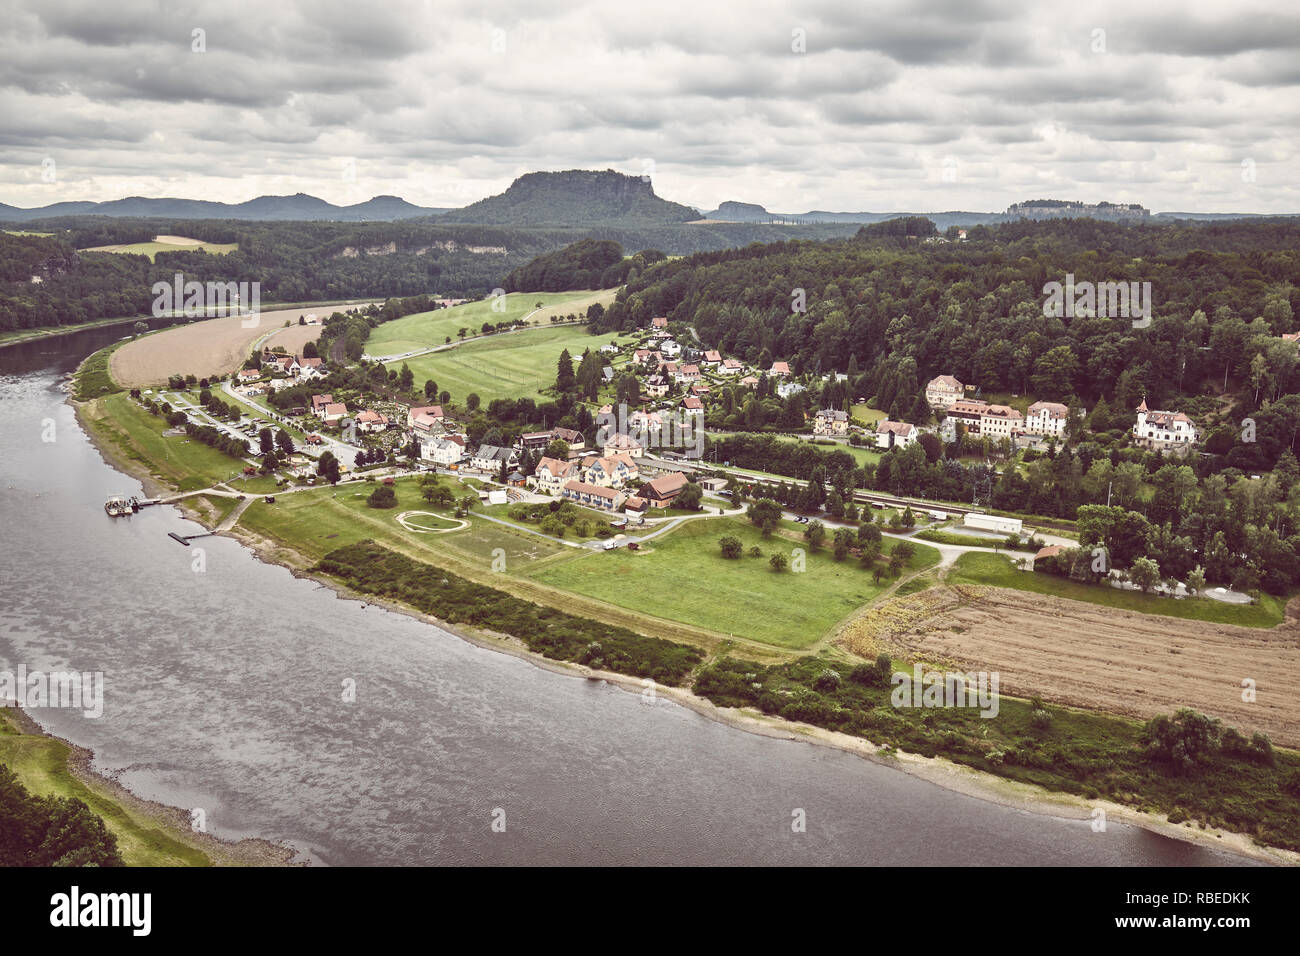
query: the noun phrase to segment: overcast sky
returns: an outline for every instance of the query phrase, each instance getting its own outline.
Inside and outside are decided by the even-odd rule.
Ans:
[[[594,167],[651,175],[659,196],[709,209],[728,199],[758,202],[777,212],[1000,210],[1016,200],[1044,198],[1141,202],[1156,211],[1300,212],[1300,4],[1206,0],[1097,3],[1014,0],[791,2],[724,0],[514,3],[109,0],[0,0],[0,201],[26,207],[64,200],[173,196],[239,202],[261,194],[306,192],[340,204],[392,193],[424,206],[459,206],[504,189],[521,172]]]

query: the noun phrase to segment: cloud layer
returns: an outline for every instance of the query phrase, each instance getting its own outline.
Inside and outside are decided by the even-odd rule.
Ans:
[[[761,203],[774,210],[1000,210],[1013,201],[1042,197],[1141,202],[1155,210],[1300,212],[1300,11],[1286,4],[1134,3],[911,2],[537,3],[347,2],[197,2],[12,0],[0,35],[0,200],[17,205],[141,195],[241,201],[261,193],[308,192],[340,204],[392,193],[423,205],[458,206],[503,189],[516,175],[536,169],[611,168],[652,176],[661,196],[709,209],[728,198]]]

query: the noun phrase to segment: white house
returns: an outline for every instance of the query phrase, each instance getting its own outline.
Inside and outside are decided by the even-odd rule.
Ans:
[[[909,423],[892,421],[886,419],[878,422],[876,432],[876,443],[878,448],[887,449],[896,447],[905,448],[917,441],[920,435],[919,429],[914,425]]]
[[[420,456],[423,460],[446,467],[459,462],[464,454],[464,447],[459,443],[447,438],[428,438],[420,441]]]
[[[538,464],[533,477],[536,490],[542,493],[558,496],[562,493],[564,484],[568,481],[576,479],[580,473],[580,467],[577,461],[566,461],[553,458],[543,457]]]
[[[389,420],[386,415],[367,409],[355,416],[356,425],[361,432],[372,432],[381,431],[387,428]]]
[[[804,385],[794,382],[782,382],[777,385],[775,391],[779,398],[788,398],[792,396],[807,391]]]
[[[1176,411],[1149,410],[1144,399],[1137,409],[1137,419],[1133,429],[1133,440],[1135,445],[1161,453],[1172,452],[1185,455],[1198,440],[1199,436],[1195,424],[1184,414]]]
[[[681,347],[675,340],[669,339],[661,343],[659,349],[665,356],[674,357],[680,356],[682,349]]]
[[[407,427],[419,431],[428,432],[444,418],[443,410],[440,405],[411,407],[407,413]]]
[[[1068,407],[1060,403],[1040,401],[1030,405],[1023,426],[1025,434],[1042,436],[1046,438],[1062,438],[1069,415]]]
[[[980,436],[988,436],[996,438],[1005,437],[1010,438],[1023,432],[1023,425],[1024,417],[1020,411],[1009,406],[992,404],[984,409],[980,419]]]
[[[330,403],[324,405],[320,413],[322,420],[326,422],[337,422],[343,419],[348,413],[346,405],[342,403]]]
[[[964,385],[952,375],[940,375],[931,380],[926,386],[925,393],[927,402],[933,407],[949,408],[953,403],[962,399],[964,395]]]
[[[515,449],[482,444],[471,458],[471,466],[481,471],[494,473],[499,470],[503,461],[508,469],[515,467],[519,460],[519,451]]]

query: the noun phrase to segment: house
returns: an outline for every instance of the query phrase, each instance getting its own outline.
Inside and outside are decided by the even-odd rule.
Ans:
[[[1059,438],[1063,436],[1069,413],[1068,407],[1060,403],[1040,401],[1030,405],[1023,426],[1025,434]]]
[[[671,472],[646,483],[640,488],[639,497],[645,498],[650,507],[661,508],[669,507],[674,499],[688,483],[686,475],[680,472]]]
[[[569,447],[571,452],[585,448],[585,440],[583,434],[577,430],[560,427],[556,427],[551,430],[551,434],[552,438],[564,441]]]
[[[262,372],[258,369],[242,369],[237,374],[238,382],[245,383],[254,381],[262,377]]]
[[[729,479],[720,477],[710,477],[701,479],[697,482],[704,491],[716,493],[724,489],[727,486]]]
[[[615,354],[619,353],[620,349],[618,345],[612,342],[601,346],[600,351],[605,354]]]
[[[576,479],[580,473],[580,465],[575,461],[566,461],[553,458],[543,457],[538,463],[533,477],[536,490],[541,493],[558,496],[562,493],[564,484],[570,480]]]
[[[562,493],[564,497],[576,502],[587,506],[611,511],[616,510],[623,505],[627,497],[623,492],[617,489],[597,486],[574,480],[570,480],[564,484]]]
[[[1021,519],[970,512],[963,516],[963,526],[983,530],[991,531],[1001,534],[1020,534],[1022,530],[1022,523]]]
[[[920,434],[919,429],[913,424],[885,419],[877,422],[876,435],[876,447],[887,450],[894,447],[905,448],[917,441]]]
[[[604,366],[601,370],[602,380],[606,383],[612,383],[614,379],[614,369],[610,366]]]
[[[1003,405],[990,404],[984,409],[980,419],[980,436],[999,438],[1003,437],[1010,438],[1023,433],[1023,414],[1017,409]]]
[[[989,407],[988,403],[978,400],[969,400],[963,399],[953,403],[947,410],[947,417],[959,424],[965,424],[969,433],[978,435],[984,413]]]
[[[777,361],[772,364],[769,375],[773,377],[787,377],[791,375],[791,371],[787,362],[783,361]]]
[[[670,386],[669,381],[664,375],[656,374],[646,380],[644,388],[647,395],[651,397],[662,397],[667,394]]]
[[[776,392],[779,397],[783,399],[807,391],[804,385],[794,382],[781,382],[776,387]]]
[[[348,415],[348,410],[345,404],[332,402],[323,406],[320,415],[323,421],[329,423],[341,421],[344,417]]]
[[[418,431],[427,432],[431,431],[433,427],[442,421],[444,417],[443,408],[439,405],[423,406],[409,408],[407,414],[407,427]]]
[[[949,408],[956,402],[964,398],[964,385],[952,375],[939,375],[928,383],[925,390],[925,396],[928,403],[935,408]]]
[[[689,412],[703,413],[703,404],[699,396],[689,395],[682,399],[681,406]]]
[[[1133,428],[1133,441],[1136,446],[1161,453],[1186,454],[1198,440],[1199,436],[1195,424],[1182,412],[1158,410],[1149,410],[1144,399],[1137,409],[1137,419]]]
[[[609,437],[602,450],[603,456],[608,457],[620,454],[625,454],[633,459],[641,457],[644,453],[644,448],[641,442],[625,434],[618,433]]]
[[[421,459],[446,467],[459,462],[465,454],[463,444],[450,438],[439,437],[420,440],[420,455]]]
[[[389,419],[386,415],[367,409],[355,416],[356,425],[360,431],[368,433],[385,430],[389,423]]]
[[[725,359],[722,363],[719,369],[720,373],[726,375],[732,375],[741,373],[744,367],[742,363],[734,359]]]
[[[648,506],[648,503],[643,497],[633,495],[627,498],[624,504],[624,513],[635,513],[640,514],[645,512]]]
[[[682,366],[677,372],[675,377],[678,382],[690,383],[699,381],[701,374],[698,365],[687,364]]]
[[[548,431],[522,433],[515,447],[527,450],[532,450],[543,449],[549,444],[552,439],[552,433]]]
[[[494,473],[499,471],[503,462],[508,470],[518,465],[520,453],[517,449],[482,444],[471,458],[470,466],[480,471]]]
[[[722,358],[720,354],[717,350],[705,350],[702,363],[711,367],[719,366],[722,362]]]
[[[524,487],[526,484],[526,477],[520,472],[516,470],[507,477],[507,485],[514,487]]]
[[[303,359],[297,377],[297,382],[304,383],[327,377],[327,373],[322,364],[320,359]]]
[[[664,341],[660,345],[660,351],[665,355],[671,357],[678,357],[683,349],[675,340],[669,339]]]
[[[301,367],[296,356],[278,356],[275,360],[275,364],[280,372],[290,376],[296,376]]]
[[[651,320],[651,329],[666,329],[668,321],[667,317],[653,317]]]
[[[753,388],[759,384],[759,379],[751,374],[739,380],[741,385],[746,387]]]
[[[848,415],[845,411],[830,409],[822,409],[817,412],[814,418],[813,429],[815,435],[840,436],[847,435],[848,423]]]
[[[603,487],[621,488],[639,478],[639,468],[635,461],[625,452],[605,457],[587,457],[582,463],[583,474],[581,479],[588,484]]]
[[[325,407],[333,402],[332,394],[321,394],[319,395],[313,395],[311,401],[311,411],[313,415],[321,416]]]

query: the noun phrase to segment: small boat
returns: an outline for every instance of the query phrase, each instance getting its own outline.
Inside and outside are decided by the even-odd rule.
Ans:
[[[139,506],[135,498],[121,495],[115,495],[108,498],[104,505],[106,513],[112,517],[132,515],[138,510]]]

